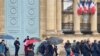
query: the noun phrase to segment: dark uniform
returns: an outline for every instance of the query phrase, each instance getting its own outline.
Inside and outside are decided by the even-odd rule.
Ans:
[[[15,49],[15,56],[18,56],[18,52],[20,47],[20,42],[17,40],[16,39],[14,43]]]

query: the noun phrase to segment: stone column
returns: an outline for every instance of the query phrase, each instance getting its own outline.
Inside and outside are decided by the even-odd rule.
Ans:
[[[93,15],[91,15],[91,30],[93,33],[93,35],[98,34],[97,29],[97,0],[94,0],[94,2],[96,5],[95,4],[96,8],[96,13]]]
[[[42,37],[46,37],[46,6],[47,2],[46,1],[48,0],[40,0],[40,34]]]
[[[62,0],[57,0],[57,24],[56,28],[57,26],[57,31],[58,35],[61,34],[62,34]]]
[[[46,22],[47,26],[46,24],[47,28],[47,34],[56,34],[56,0],[47,0],[47,24]]]
[[[4,0],[0,0],[0,34],[4,34]]]
[[[74,18],[73,16],[74,21],[74,30],[75,34],[81,34],[80,29],[80,15],[77,14],[77,11],[79,0],[74,0],[73,3],[74,1],[73,6],[74,16],[73,14]]]

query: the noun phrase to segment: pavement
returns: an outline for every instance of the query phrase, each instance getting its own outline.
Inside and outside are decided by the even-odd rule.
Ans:
[[[59,54],[61,55],[57,55],[60,56],[67,56],[63,54]],[[43,56],[39,54],[37,55],[34,56]],[[18,55],[21,56],[25,56],[23,55]],[[10,55],[13,56],[15,55]]]
[[[43,56],[41,55],[34,55],[37,56]],[[21,56],[25,56],[23,55],[18,55]],[[15,56],[13,55],[12,55],[10,56]]]

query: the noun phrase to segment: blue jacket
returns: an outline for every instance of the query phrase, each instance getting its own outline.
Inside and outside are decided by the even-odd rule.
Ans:
[[[4,45],[0,43],[0,53],[4,53],[5,51],[5,46]]]
[[[98,44],[97,43],[93,43],[92,46],[91,51],[92,49],[92,56],[98,56],[99,50]]]
[[[90,56],[90,49],[88,44],[86,43],[84,43],[83,47],[82,45],[82,50],[83,56]]]

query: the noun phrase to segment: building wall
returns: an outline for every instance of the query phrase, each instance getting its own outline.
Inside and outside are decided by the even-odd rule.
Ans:
[[[3,34],[4,32],[4,0],[0,0],[0,34]]]
[[[67,35],[64,35],[62,32],[62,21],[63,23],[62,18],[62,2],[61,4],[62,0],[49,0],[51,1],[48,0],[44,1],[46,0],[41,0],[41,5],[42,3],[41,8],[42,6],[41,10],[41,14],[39,15],[43,15],[41,17],[41,25],[42,23],[41,28],[41,34],[42,38],[43,36],[47,37],[52,36],[62,36],[63,34],[63,37],[67,37]],[[90,36],[95,35],[97,36],[100,35],[97,31],[97,14],[96,12],[94,16],[93,14],[90,18],[92,19],[90,20],[91,26],[91,31],[94,33]],[[75,32],[76,30],[76,36],[77,34],[81,36],[83,36],[83,35],[80,31],[80,24],[77,23],[81,23],[81,20],[78,19],[81,19],[81,16],[78,16],[76,12],[74,12],[74,17],[73,18],[77,20],[74,20],[74,27],[75,25],[74,30]],[[74,5],[73,9],[74,8],[75,11],[77,9],[77,5],[76,7],[77,2],[79,2],[79,0],[75,1],[77,0],[75,0]],[[64,22],[67,22],[67,17],[66,15],[65,17],[66,19],[65,18]],[[96,3],[98,2],[95,0],[93,1]],[[95,39],[93,37],[96,37],[94,36],[92,37],[90,38]],[[75,34],[72,34],[74,35],[70,35],[73,36],[75,35]],[[98,0],[98,1],[99,3],[100,1]],[[70,37],[69,39],[71,39]]]
[[[61,10],[62,12],[62,7],[60,6],[62,6],[61,2],[63,1],[59,0],[49,0],[51,1],[45,0],[40,0],[40,27],[41,31],[40,29],[41,38],[43,36],[51,35],[50,34],[58,35],[62,34],[62,28],[61,30],[62,26],[62,14]],[[0,0],[0,33],[4,33],[5,32],[4,29],[4,21],[5,23],[4,18],[4,0]],[[100,2],[99,0],[97,1]]]

